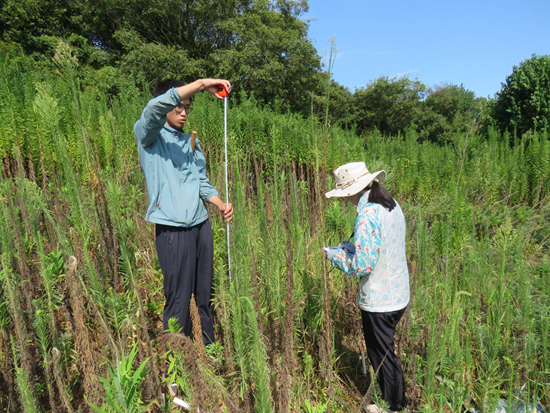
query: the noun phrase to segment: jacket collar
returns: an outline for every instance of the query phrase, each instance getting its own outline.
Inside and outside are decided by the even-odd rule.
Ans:
[[[357,213],[358,213],[366,208],[365,207],[369,204],[368,199],[370,191],[366,191],[361,197],[358,204],[356,209]]]
[[[169,131],[169,132],[174,134],[178,136],[181,134],[184,134],[183,130],[177,129],[174,128],[165,123],[164,126],[165,129]]]

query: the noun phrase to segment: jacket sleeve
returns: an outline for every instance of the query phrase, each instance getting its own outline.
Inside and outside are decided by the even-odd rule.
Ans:
[[[217,190],[213,188],[206,174],[206,160],[201,148],[199,140],[197,138],[196,144],[195,151],[194,155],[196,164],[199,174],[200,183],[199,190],[199,194],[201,198],[204,202],[208,202],[211,197],[215,195],[219,195]]]
[[[181,102],[181,98],[178,93],[176,88],[171,88],[164,94],[150,100],[144,109],[139,120],[134,124],[134,130],[138,143],[145,147],[153,145],[158,138],[159,132],[166,122],[166,115],[170,112]]]
[[[381,236],[381,222],[377,214],[373,211],[369,211],[358,215],[355,223],[354,236],[356,251],[355,255],[350,254],[341,249],[335,253],[332,262],[333,266],[353,277],[359,277],[369,275],[373,270],[380,256]]]

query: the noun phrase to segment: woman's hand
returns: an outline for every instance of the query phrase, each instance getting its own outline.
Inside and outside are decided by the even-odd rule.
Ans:
[[[325,252],[328,260],[331,261],[332,261],[334,254],[340,249],[337,247],[324,246],[323,249]]]
[[[343,249],[347,252],[352,255],[355,255],[356,248],[354,244],[349,241],[342,241],[338,246],[338,247]]]

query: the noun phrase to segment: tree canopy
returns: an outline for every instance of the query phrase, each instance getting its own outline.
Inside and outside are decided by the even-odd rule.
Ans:
[[[384,135],[394,136],[408,129],[416,131],[419,139],[444,144],[449,140],[452,133],[467,131],[480,113],[486,99],[475,97],[475,93],[466,89],[462,86],[443,84],[430,89],[417,79],[411,79],[407,77],[397,78],[380,77],[363,88],[356,91],[353,96],[355,115],[358,130],[362,133],[371,131],[375,129]]]
[[[235,86],[235,92],[242,90],[254,94],[259,103],[267,104],[276,96],[282,104],[294,111],[303,111],[309,107],[310,95],[318,91],[320,84],[321,62],[314,47],[307,37],[308,24],[299,18],[308,9],[307,0],[186,0],[176,3],[169,0],[68,0],[39,2],[0,0],[2,12],[0,34],[3,40],[19,43],[27,53],[51,54],[55,46],[52,38],[62,38],[80,51],[79,61],[97,68],[112,65],[120,69],[123,74],[133,76],[137,81],[151,85],[164,78],[176,77],[188,82],[200,77],[221,77],[231,79]],[[74,41],[79,38],[88,40],[88,47],[95,47],[95,53],[83,53],[84,45]]]
[[[425,98],[427,91],[426,86],[418,80],[412,80],[407,77],[397,78],[391,78],[383,76],[370,83],[364,88],[358,89],[353,96],[355,104],[358,130],[363,132],[375,129],[386,135],[395,135],[411,124],[420,109],[420,102]]]
[[[30,0],[0,0],[0,38],[5,41],[19,43],[27,53],[43,53],[48,47],[47,37],[52,36],[66,39],[75,33],[79,33],[79,18],[80,14],[76,1],[66,0],[55,1],[51,0],[38,1]]]
[[[515,66],[512,73],[506,79],[491,108],[490,114],[497,126],[504,130],[520,135],[530,130],[545,128],[550,122],[550,55],[533,56],[529,59],[521,62],[519,66]]]
[[[444,143],[450,140],[453,133],[470,131],[478,122],[478,118],[483,110],[486,98],[475,98],[475,92],[465,89],[463,85],[455,85],[443,84],[430,89],[424,102],[423,109],[415,121],[421,139],[439,143]]]

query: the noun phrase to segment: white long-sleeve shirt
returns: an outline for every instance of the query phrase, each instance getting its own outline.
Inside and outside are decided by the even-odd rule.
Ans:
[[[341,249],[336,252],[332,259],[333,266],[354,277],[362,277],[360,284],[358,303],[362,310],[372,312],[387,312],[396,311],[406,307],[410,299],[409,275],[406,257],[406,228],[404,215],[399,204],[390,212],[381,205],[368,202],[368,191],[361,198],[357,207],[358,214],[355,222],[354,237],[356,252],[352,255]]]

